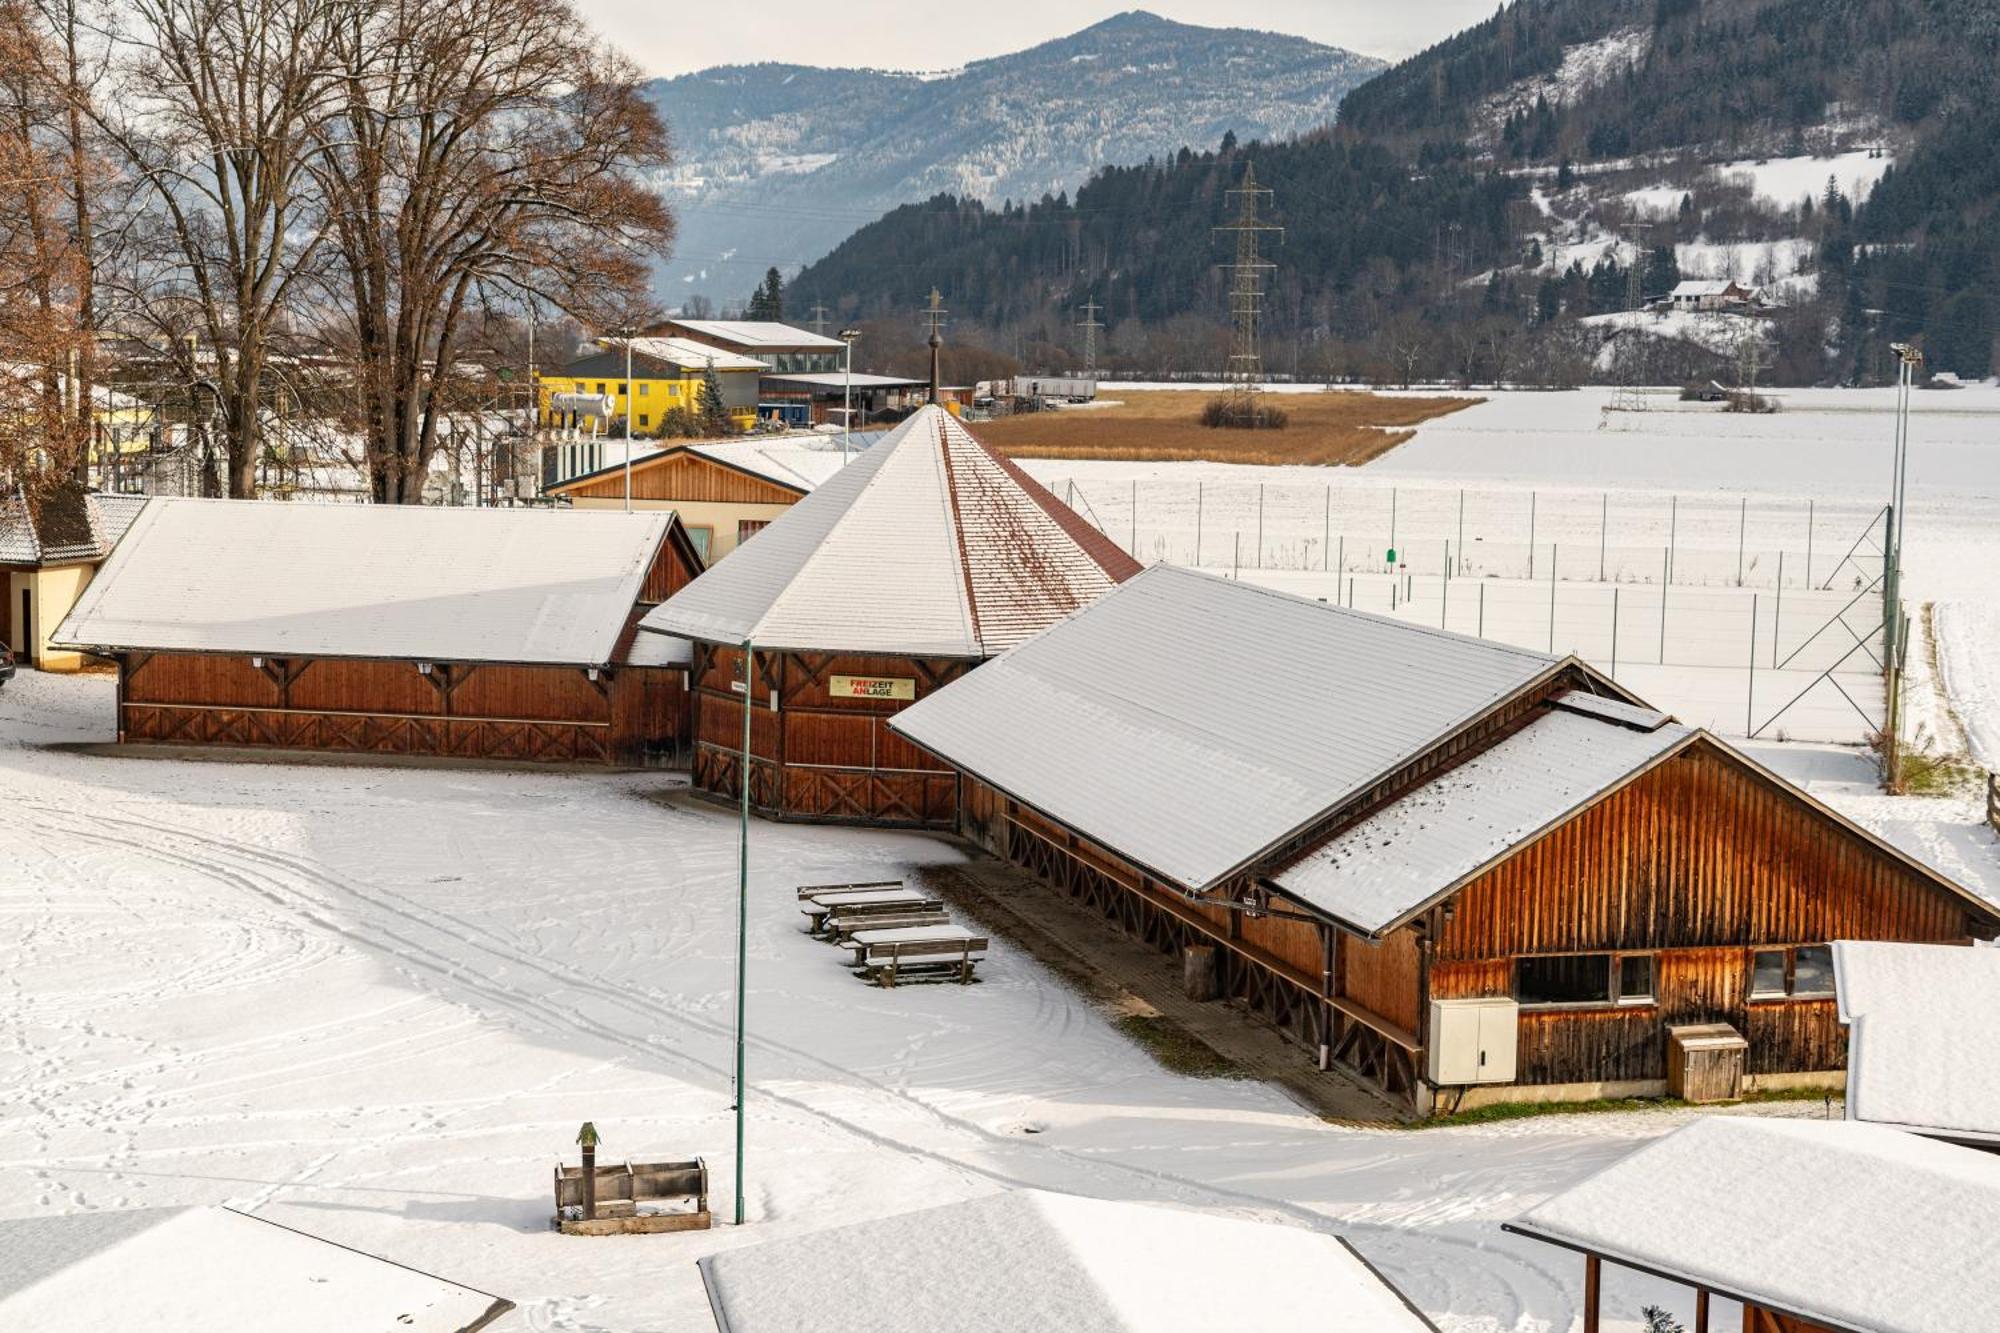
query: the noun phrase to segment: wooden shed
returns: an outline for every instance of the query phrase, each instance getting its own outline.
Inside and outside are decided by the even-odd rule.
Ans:
[[[48,671],[71,671],[86,665],[82,655],[52,647],[53,635],[146,502],[143,496],[93,493],[70,481],[31,496],[23,487],[0,502],[0,636],[22,664]]]
[[[1168,567],[1153,567],[1073,618],[893,720],[894,731],[963,772],[962,830],[1166,951],[1213,945],[1224,987],[1348,1072],[1422,1114],[1498,1100],[1563,1100],[1666,1092],[1669,1027],[1726,1022],[1746,1039],[1746,1086],[1838,1085],[1845,1047],[1835,1012],[1829,943],[1837,937],[1961,941],[2000,929],[1996,909],[1706,733],[1672,723],[1574,658],[1559,659]]]
[[[619,765],[672,761],[682,753],[687,732],[686,658],[670,643],[636,633],[639,616],[696,577],[702,565],[674,515],[197,500],[152,499],[56,636],[63,646],[115,660],[119,669],[118,736],[124,742],[261,747]]]
[[[952,769],[890,732],[887,720],[973,668],[1095,600],[1138,569],[1136,562],[943,410],[929,406],[883,437],[757,537],[644,619],[642,629],[692,642],[693,777],[698,788],[734,796],[742,759],[745,643],[754,657],[750,793],[756,809],[778,817],[944,827],[955,822],[958,780]]]
[[[1605,1279],[1619,1269],[1678,1284],[1680,1296],[1662,1307],[1693,1333],[1976,1333],[1993,1327],[1993,1273],[2000,1247],[2000,1158],[1876,1126],[1837,1122],[1710,1116],[1668,1134],[1541,1203],[1504,1229],[1583,1255],[1580,1310],[1582,1333],[1632,1326],[1639,1300],[1613,1305]]]

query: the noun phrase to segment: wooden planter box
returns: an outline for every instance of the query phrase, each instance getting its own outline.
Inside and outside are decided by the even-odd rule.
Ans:
[[[1668,1091],[1672,1095],[1693,1103],[1732,1102],[1741,1098],[1748,1042],[1733,1026],[1725,1023],[1703,1024],[1668,1027]]]
[[[710,1228],[706,1163],[699,1158],[687,1162],[627,1163],[595,1166],[595,1217],[584,1217],[583,1167],[556,1166],[554,1182],[556,1211],[551,1224],[564,1235],[640,1234]],[[657,1211],[640,1212],[641,1204],[653,1204]],[[684,1204],[673,1209],[659,1209],[659,1204]]]

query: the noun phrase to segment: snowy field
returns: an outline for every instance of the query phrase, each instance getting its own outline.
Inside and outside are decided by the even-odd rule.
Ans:
[[[1550,572],[1556,575],[1553,647],[1611,666],[1612,589],[1618,589],[1618,678],[1690,721],[1726,734],[1858,742],[1870,727],[1848,702],[1823,684],[1775,722],[1770,719],[1826,666],[1881,626],[1879,598],[1859,595],[1880,571],[1881,512],[1889,490],[1894,390],[1776,390],[1777,415],[1735,415],[1649,390],[1646,411],[1608,411],[1609,389],[1565,393],[1506,392],[1416,428],[1415,438],[1361,469],[1026,459],[1022,465],[1140,557],[1195,565],[1458,630],[1478,629],[1478,584],[1486,583],[1486,633],[1527,647],[1550,647]],[[2000,389],[1991,385],[1913,395],[1905,598],[1911,610],[1934,602],[1943,670],[1975,759],[2000,768],[2000,556]],[[1882,701],[1873,659],[1858,648],[1843,663],[1842,685],[1879,719]],[[1409,584],[1389,576],[1386,554],[1393,546]],[[1661,583],[1669,571],[1665,636],[1661,636]],[[1445,567],[1464,574],[1443,591]]]
[[[750,1228],[592,1241],[547,1232],[549,1169],[586,1118],[603,1130],[608,1158],[706,1155],[725,1217],[733,1165],[727,1079],[735,830],[727,813],[673,798],[674,779],[89,757],[38,747],[110,733],[110,681],[25,674],[0,694],[0,851],[10,871],[0,883],[0,1217],[223,1202],[515,1298],[523,1328],[627,1331],[707,1328],[695,1257],[713,1250],[1022,1185],[1215,1210],[1345,1233],[1448,1330],[1572,1330],[1581,1268],[1558,1253],[1500,1233],[1499,1223],[1683,1118],[1677,1113],[1560,1117],[1429,1132],[1355,1130],[1327,1125],[1266,1085],[1170,1075],[1043,969],[998,941],[981,986],[864,987],[799,930],[792,886],[806,881],[916,874],[960,855],[947,843],[918,836],[756,824],[752,849]],[[1869,807],[1865,769],[1842,751],[1800,751],[1801,775]],[[1639,1305],[1676,1294],[1619,1273],[1606,1292],[1613,1329],[1635,1330]]]

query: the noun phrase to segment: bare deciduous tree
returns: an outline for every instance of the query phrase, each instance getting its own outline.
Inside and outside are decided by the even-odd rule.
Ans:
[[[329,59],[345,0],[130,0],[117,98],[95,116],[101,131],[147,188],[148,204],[135,218],[133,260],[120,275],[122,303],[157,342],[179,375],[213,395],[226,456],[228,495],[252,497],[262,440],[265,376],[305,278],[323,256],[325,220],[309,169],[310,157],[326,147],[319,131],[336,106],[340,72]]]
[[[341,114],[319,123],[312,167],[327,202],[339,265],[333,284],[345,317],[347,350],[357,363],[361,421],[375,500],[416,503],[438,442],[455,362],[480,308],[531,299],[597,321],[626,318],[647,278],[646,259],[671,241],[672,218],[645,176],[669,162],[668,138],[629,61],[604,51],[568,0],[342,0],[341,19],[325,53],[341,69]]]

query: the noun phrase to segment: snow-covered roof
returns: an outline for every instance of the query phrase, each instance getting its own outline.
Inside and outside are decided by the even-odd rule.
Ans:
[[[755,439],[689,445],[690,451],[792,488],[808,492],[838,473],[843,466],[883,436],[879,433],[856,433],[851,436],[848,452],[843,456],[838,437],[812,437],[796,440],[769,440]]]
[[[1256,1329],[1271,1333],[1422,1333],[1433,1325],[1342,1240],[1327,1233],[1158,1206],[1019,1190],[728,1251],[699,1260],[720,1333],[839,1333],[876,1324],[964,1333],[1177,1333],[1199,1329]],[[837,1274],[831,1285],[804,1277]]]
[[[1528,842],[1669,755],[1696,733],[1660,715],[1615,701],[1572,692],[1511,735],[1340,832],[1270,879],[1286,895],[1371,935],[1385,933]]]
[[[717,371],[765,370],[764,364],[757,359],[685,338],[666,336],[651,336],[631,339],[634,354],[683,369],[699,371],[712,366]],[[622,356],[624,344],[620,339],[606,339],[603,344],[608,351]]]
[[[1713,280],[1707,279],[1690,279],[1679,282],[1672,291],[1673,297],[1704,297],[1725,295],[1737,286],[1732,279]]]
[[[608,664],[657,552],[676,520],[673,512],[457,508],[154,498],[150,501],[54,637],[61,646],[95,650],[174,651],[596,666]]]
[[[143,1329],[153,1333],[245,1333],[281,1327],[291,1333],[348,1333],[352,1330],[411,1330],[415,1333],[465,1333],[485,1326],[514,1307],[510,1301],[228,1208],[160,1208],[0,1220],[0,1325],[10,1329]]]
[[[817,372],[765,375],[765,382],[771,384],[788,384],[835,389],[850,387],[857,389],[914,387],[928,382],[901,377],[856,372],[850,377],[842,372]]]
[[[96,561],[113,550],[146,503],[146,496],[86,493],[79,489],[64,488],[53,492],[32,508],[20,490],[0,502],[0,564],[49,565]]]
[[[1841,940],[1833,948],[1840,1018],[1850,1026],[1846,1106],[1847,1118],[1969,1141],[2000,1142],[2000,1030],[1992,1021],[2000,1012],[2000,948]]]
[[[727,644],[751,639],[758,647],[971,658],[995,655],[1095,600],[1138,567],[1135,562],[939,407],[926,407],[888,433],[731,555],[646,616],[644,629]]]
[[[778,322],[672,319],[666,324],[745,347],[801,348],[839,350],[845,346],[839,339]]]
[[[1655,1272],[1729,1298],[1854,1333],[1973,1333],[1993,1326],[1993,1274],[2000,1269],[2000,1157],[1883,1128],[1855,1123],[1714,1116],[1695,1121],[1535,1207],[1507,1229]]]
[[[1093,606],[896,715],[891,728],[977,777],[1161,876],[1191,889],[1204,889],[1244,866],[1506,698],[1561,668],[1557,658],[1164,565],[1150,567]]]

